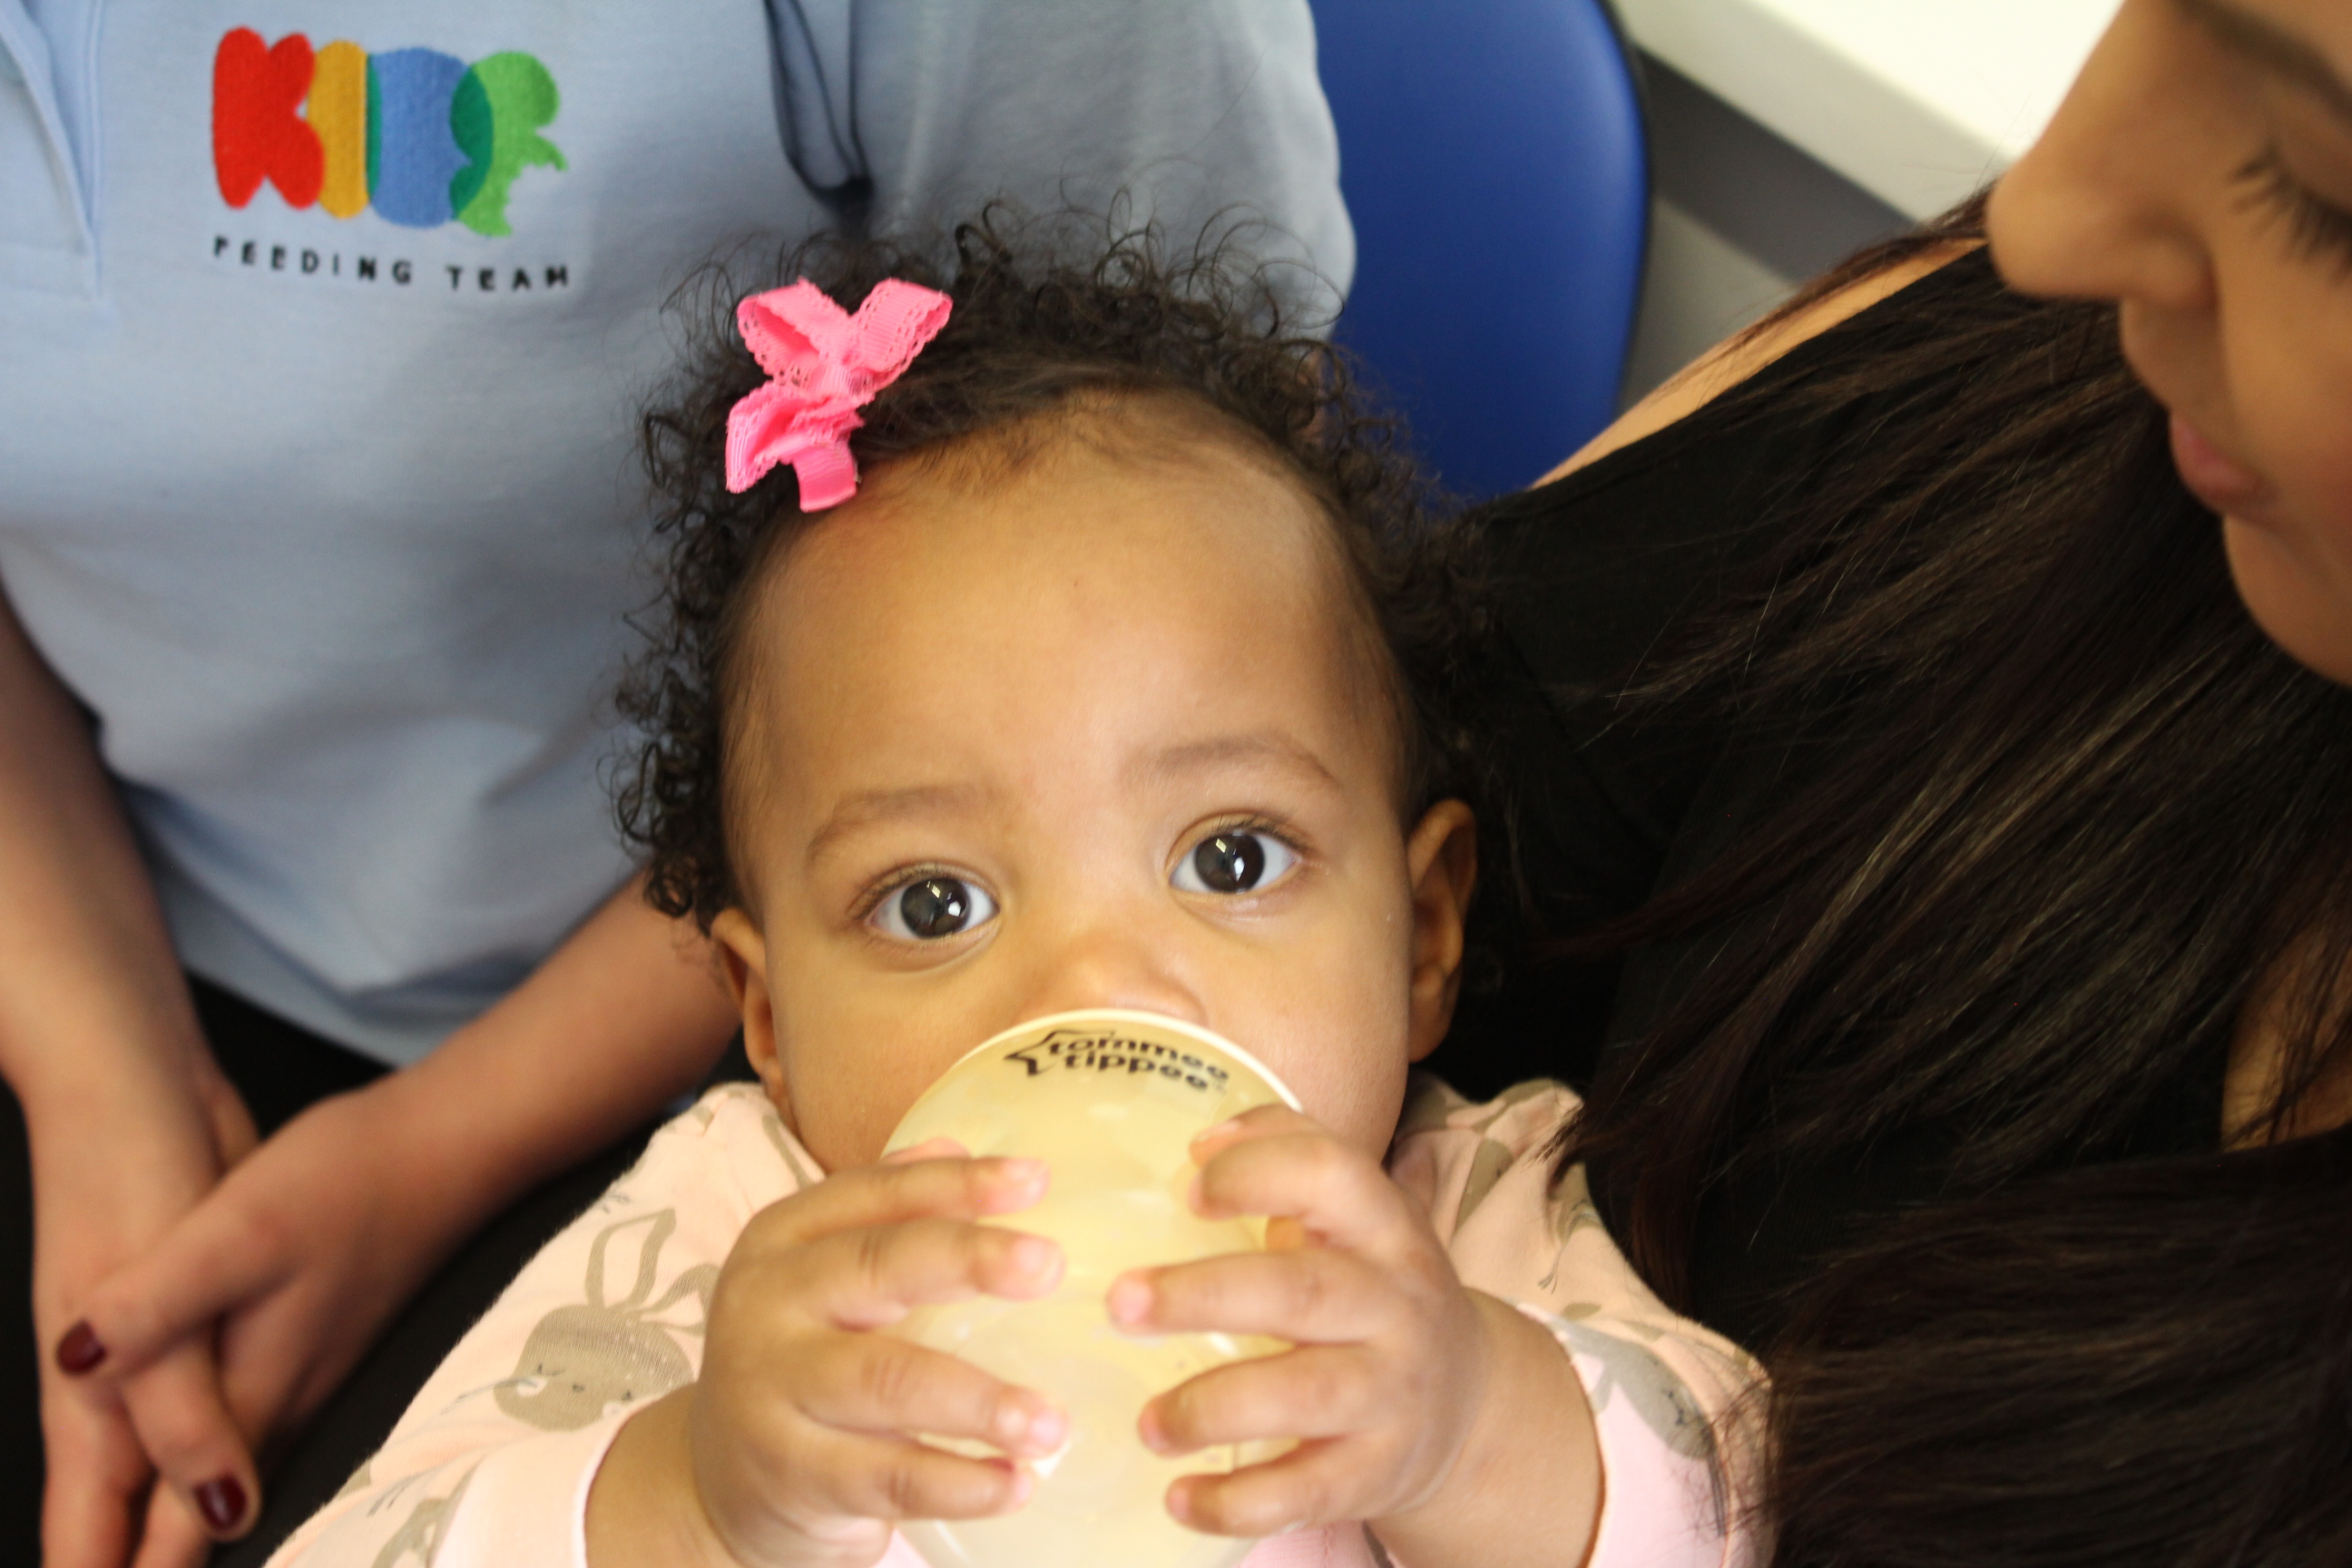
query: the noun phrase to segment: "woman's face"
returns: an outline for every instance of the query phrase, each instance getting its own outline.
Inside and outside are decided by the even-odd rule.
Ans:
[[[2333,679],[2352,683],[2352,0],[2127,0],[2042,140],[1996,188],[1990,216],[1995,258],[2011,283],[2029,292],[2118,300],[2125,355],[2171,415],[2174,455],[2187,484],[2224,518],[2227,551],[2238,587],[2259,623],[2293,656]]]

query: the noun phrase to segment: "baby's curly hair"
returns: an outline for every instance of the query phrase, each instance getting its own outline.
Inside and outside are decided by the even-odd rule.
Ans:
[[[1240,444],[1270,452],[1321,507],[1390,668],[1385,673],[1397,712],[1405,808],[1413,814],[1449,795],[1485,805],[1486,775],[1473,719],[1490,644],[1472,531],[1435,500],[1389,419],[1364,407],[1343,354],[1292,320],[1278,275],[1246,264],[1232,233],[1170,259],[1151,231],[1119,232],[1101,219],[1029,220],[993,207],[941,247],[823,237],[789,253],[771,278],[805,277],[849,310],[882,279],[899,278],[945,291],[954,302],[949,321],[904,374],[868,405],[849,444],[862,474],[1064,413],[1135,396],[1178,399],[1206,412]],[[702,929],[741,899],[724,816],[730,712],[741,633],[765,568],[814,517],[799,510],[796,483],[781,467],[740,495],[726,489],[724,455],[729,411],[766,379],[733,331],[732,304],[747,289],[716,264],[682,295],[696,346],[643,417],[644,452],[667,552],[663,599],[643,628],[651,644],[625,677],[617,706],[641,736],[615,781],[618,826],[644,858],[648,901],[672,917],[691,915]]]

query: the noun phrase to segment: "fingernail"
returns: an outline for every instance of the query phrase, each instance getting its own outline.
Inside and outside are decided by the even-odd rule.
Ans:
[[[1031,1444],[1042,1452],[1050,1454],[1063,1447],[1070,1436],[1069,1418],[1063,1411],[1050,1408],[1038,1414],[1029,1424],[1028,1434]]]
[[[1066,1436],[1066,1419],[1057,1409],[1032,1409],[1024,1403],[1014,1402],[1001,1407],[992,1423],[993,1439],[997,1447],[1007,1451],[1021,1449],[1044,1454],[1059,1447]]]
[[[1036,1184],[1045,1178],[1047,1169],[1045,1161],[1033,1157],[1009,1157],[1002,1161],[999,1169],[1005,1180],[1012,1184],[1024,1186]]]
[[[1203,1196],[1203,1186],[1202,1175],[1197,1173],[1188,1184],[1186,1197],[1188,1207],[1197,1214],[1202,1213]]]
[[[247,1500],[244,1486],[234,1477],[226,1476],[194,1489],[194,1497],[207,1526],[216,1533],[226,1534],[237,1527],[245,1516]]]
[[[1170,1451],[1170,1440],[1160,1424],[1155,1405],[1146,1405],[1139,1418],[1138,1430],[1139,1438],[1145,1446],[1154,1453],[1165,1453]]]
[[[1045,1238],[1024,1235],[1013,1243],[1012,1250],[1013,1266],[1019,1273],[1034,1280],[1044,1277],[1053,1269],[1059,1257],[1059,1249],[1055,1244]]]
[[[990,1423],[990,1438],[998,1447],[1009,1450],[1019,1446],[1032,1421],[1032,1415],[1018,1404],[1007,1403],[998,1406]]]
[[[84,1374],[98,1366],[106,1358],[107,1351],[85,1320],[73,1324],[60,1339],[55,1352],[57,1362],[61,1370],[69,1374]]]
[[[1013,1467],[1005,1510],[1016,1509],[1027,1502],[1034,1488],[1034,1478],[1026,1468]]]
[[[1107,1306],[1113,1321],[1130,1326],[1142,1322],[1150,1312],[1152,1297],[1150,1288],[1141,1279],[1132,1275],[1120,1277],[1107,1293]]]

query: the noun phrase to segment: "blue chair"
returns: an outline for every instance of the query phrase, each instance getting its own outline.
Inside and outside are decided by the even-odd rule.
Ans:
[[[1647,237],[1648,174],[1639,79],[1605,0],[1313,0],[1321,77],[1338,128],[1342,184],[1359,242],[1357,274],[1336,335],[1370,367],[1374,385],[1402,407],[1443,483],[1457,492],[1480,497],[1527,486],[1612,418],[1638,299]]]

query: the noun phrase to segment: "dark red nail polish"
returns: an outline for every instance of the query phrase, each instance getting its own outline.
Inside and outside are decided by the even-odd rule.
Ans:
[[[56,1349],[56,1359],[59,1368],[69,1374],[83,1374],[95,1368],[106,1358],[107,1351],[87,1321],[78,1321],[62,1337]]]
[[[247,1507],[247,1493],[241,1483],[235,1477],[223,1477],[195,1488],[194,1497],[207,1526],[216,1533],[226,1533],[236,1529],[243,1520]]]

